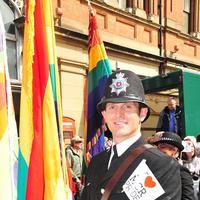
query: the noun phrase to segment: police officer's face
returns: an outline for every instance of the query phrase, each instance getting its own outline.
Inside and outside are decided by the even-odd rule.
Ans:
[[[141,121],[143,121],[146,116],[147,112],[147,108],[143,108],[139,111],[139,104],[136,102],[127,102],[125,103],[108,103],[107,102],[105,111],[102,111],[102,114],[107,124],[113,135],[113,139],[115,143],[119,143],[139,133],[141,126]]]
[[[174,146],[169,144],[161,143],[162,144],[158,144],[158,149],[169,156],[174,157],[172,158],[177,158],[178,154],[178,148]]]

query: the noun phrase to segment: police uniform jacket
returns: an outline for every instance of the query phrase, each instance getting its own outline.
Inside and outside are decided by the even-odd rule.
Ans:
[[[182,190],[182,196],[181,200],[193,200],[195,199],[194,195],[193,182],[192,177],[189,170],[185,167],[181,165],[181,169],[180,174],[181,174]]]
[[[122,188],[122,187],[141,161],[144,159],[146,160],[146,163],[157,179],[165,192],[165,193],[156,199],[161,200],[181,200],[181,185],[180,170],[180,166],[176,160],[170,157],[165,155],[155,148],[151,148],[144,151],[130,166],[118,182],[111,193],[109,200],[128,200],[128,198]],[[112,169],[108,168],[108,164],[111,152],[111,150],[102,152],[96,156],[92,158],[86,174],[86,181],[84,190],[82,196],[81,200],[100,200],[105,187],[108,182],[116,170],[120,165],[127,157],[130,152],[137,147],[146,143],[141,137],[133,144],[117,159],[116,164]]]

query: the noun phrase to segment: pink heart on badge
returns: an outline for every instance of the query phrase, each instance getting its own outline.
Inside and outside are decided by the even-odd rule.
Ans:
[[[156,186],[156,182],[154,182],[152,177],[151,176],[147,176],[145,179],[144,186],[147,187],[152,188]]]

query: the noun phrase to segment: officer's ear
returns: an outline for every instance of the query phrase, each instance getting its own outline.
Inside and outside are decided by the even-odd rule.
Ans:
[[[146,117],[148,112],[148,108],[146,107],[141,107],[140,110],[140,114],[139,115],[141,123],[142,122],[144,121]]]
[[[105,122],[106,122],[105,110],[101,111],[101,113]]]

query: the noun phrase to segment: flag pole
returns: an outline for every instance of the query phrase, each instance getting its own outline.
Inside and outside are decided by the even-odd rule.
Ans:
[[[87,161],[87,165],[90,161],[90,158],[95,155],[99,153],[105,149],[104,136],[104,132],[102,126],[102,117],[98,111],[96,105],[101,100],[103,91],[105,86],[105,82],[112,71],[110,65],[105,49],[103,42],[100,37],[97,24],[96,17],[96,10],[92,8],[90,0],[86,0],[88,4],[89,16],[89,24],[88,31],[89,29],[88,42],[88,56],[89,60],[88,65],[88,74],[87,78],[88,84],[88,89],[87,116],[85,128],[88,128],[85,132],[85,142],[86,140],[85,148],[86,152],[85,157]]]
[[[86,0],[88,4],[89,12],[91,16],[93,16],[97,13],[95,11],[92,7],[90,0]]]

